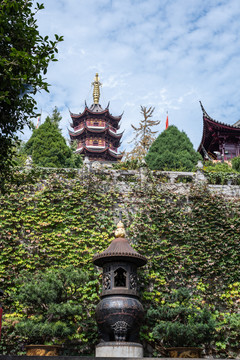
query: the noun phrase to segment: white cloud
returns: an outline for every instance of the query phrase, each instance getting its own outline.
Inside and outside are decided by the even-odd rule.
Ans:
[[[240,34],[240,9],[238,0],[209,1],[205,0],[100,0],[53,0],[45,2],[45,9],[37,14],[40,32],[44,35],[64,35],[65,41],[59,45],[59,62],[51,64],[47,76],[48,81],[51,85],[50,95],[42,93],[37,96],[39,109],[43,109],[43,117],[52,111],[55,105],[61,109],[63,134],[67,137],[67,126],[70,119],[68,109],[77,113],[83,111],[85,99],[89,106],[92,102],[91,83],[94,79],[95,73],[99,72],[100,80],[103,84],[100,102],[105,107],[110,100],[110,111],[117,116],[124,111],[121,130],[125,130],[122,148],[129,147],[128,141],[132,138],[131,123],[136,125],[140,118],[140,105],[155,106],[155,119],[161,119],[159,131],[165,129],[166,112],[168,111],[170,124],[174,124],[187,133],[196,149],[200,143],[202,132],[202,115],[198,100],[202,101],[208,113],[217,120],[232,124],[240,118],[239,90],[240,65],[240,48],[239,44]],[[31,134],[26,132],[24,139]]]

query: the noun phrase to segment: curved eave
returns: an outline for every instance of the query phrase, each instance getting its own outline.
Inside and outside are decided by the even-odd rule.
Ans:
[[[106,147],[102,149],[97,149],[93,147],[82,146],[84,147],[81,148],[76,150],[76,153],[83,153],[84,151],[85,150],[92,153],[103,153],[107,151],[110,155],[117,159],[121,159],[123,156],[123,154],[118,154],[107,147]]]
[[[135,263],[139,266],[143,266],[147,263],[147,259],[142,255],[138,253],[135,249],[133,249],[129,243],[126,238],[121,237],[119,238],[115,238],[111,243],[108,248],[101,253],[96,254],[93,259],[93,263],[96,265],[101,266],[105,263],[108,262],[119,261],[123,260]]]
[[[92,133],[103,133],[108,129],[104,128],[102,128],[96,129],[98,128],[94,128],[88,127],[86,124],[85,129]]]
[[[109,113],[109,110],[108,113],[109,118],[110,118],[115,121],[119,122],[122,118],[122,115],[124,114],[122,114],[118,116],[114,116]]]
[[[83,112],[78,114],[73,114],[75,113],[70,112],[70,115],[72,119],[80,119],[85,116],[88,111],[89,113],[89,110],[86,106]]]
[[[83,118],[88,114],[96,115],[101,115],[106,114],[104,115],[108,117],[112,120],[118,122],[121,120],[123,113],[122,114],[118,116],[114,116],[109,113],[109,109],[107,108],[102,111],[100,111],[96,112],[91,110],[87,107],[86,106],[83,112],[78,114],[73,114],[75,113],[70,112],[70,115],[72,119],[79,119]]]
[[[210,117],[207,113],[200,100],[200,104],[203,114],[203,122],[204,120],[214,125],[216,126],[214,127],[225,129],[223,130],[228,130],[239,131],[240,128],[236,127],[237,126],[227,124],[216,120]]]
[[[110,149],[108,149],[108,151],[110,155],[115,157],[117,159],[121,159],[123,156],[123,154],[118,154]]]
[[[102,133],[106,131],[108,129],[104,128],[100,128],[98,129],[94,128],[94,129],[85,125],[84,127],[76,131],[74,131],[74,132],[68,129],[68,130],[71,134],[73,136],[78,136],[78,135],[83,133],[84,131],[85,130],[86,130],[92,133]]]
[[[103,153],[109,149],[106,147],[102,149],[98,149],[91,147],[83,146],[82,148],[78,150],[77,148],[76,152],[78,153],[82,153],[85,150],[89,152],[96,153]]]
[[[70,113],[71,118],[74,119],[79,119],[83,118],[88,114],[103,114],[107,112],[109,110],[104,109],[106,110],[96,112],[92,111],[87,107],[86,106],[83,112],[78,114]]]
[[[207,143],[211,141],[210,138],[214,130],[221,132],[221,131],[225,133],[227,132],[232,134],[234,135],[235,134],[240,136],[240,128],[234,127],[236,126],[226,124],[215,120],[208,115],[203,106],[201,102],[200,103],[203,113],[203,133],[201,142],[198,148],[198,152],[202,153],[202,147],[207,147],[206,144]]]
[[[98,128],[100,129],[88,127],[86,124],[84,127],[76,131],[71,131],[73,130],[68,129],[69,135],[74,137],[80,135],[86,130],[92,133],[103,133],[107,131],[109,134],[109,135],[114,137],[115,138],[120,140],[124,132],[118,134],[113,132],[108,128]]]
[[[115,255],[115,254],[107,256],[101,256],[101,254],[95,256],[93,260],[94,264],[100,267],[101,267],[108,262],[123,261],[125,261],[130,262],[135,264],[139,267],[144,266],[147,262],[147,260],[143,257],[138,256],[134,256],[131,254],[120,254],[120,253]]]
[[[84,147],[78,149],[77,150],[76,148],[75,153],[81,153],[79,154],[83,153]]]
[[[221,131],[222,130],[232,132],[237,134],[238,132],[240,135],[240,128],[234,127],[234,126],[219,122],[215,120],[204,117],[203,120],[208,127],[210,126],[212,129],[216,129]]]
[[[109,129],[108,130],[109,134],[114,137],[120,139],[121,139],[122,135],[123,135],[124,131],[123,132],[118,134],[113,132]]]
[[[84,128],[80,129],[78,130],[80,131],[73,132],[75,131],[71,131],[70,129],[68,129],[69,135],[74,137],[80,135],[84,132]]]

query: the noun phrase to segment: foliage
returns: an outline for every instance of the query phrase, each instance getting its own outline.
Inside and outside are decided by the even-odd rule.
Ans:
[[[15,144],[15,156],[13,158],[13,163],[18,166],[24,166],[26,162],[27,158],[27,155],[25,151],[24,150],[24,143],[21,141],[17,141]]]
[[[204,171],[209,172],[233,173],[237,173],[232,168],[227,162],[216,162],[214,163],[209,161],[205,161],[203,169]]]
[[[69,167],[67,168],[76,167],[82,167],[82,160],[80,155],[74,153],[75,146],[73,143],[72,148],[68,147],[64,138],[61,134],[61,132],[58,126],[61,119],[61,116],[56,107],[55,108],[51,117],[48,116],[45,121],[38,129],[34,129],[31,137],[25,146],[25,150],[26,154],[31,156],[34,165],[46,167],[56,167],[60,168]]]
[[[56,61],[55,55],[58,42],[64,39],[55,34],[55,41],[50,40],[48,36],[42,37],[39,32],[35,17],[35,13],[44,8],[42,4],[36,4],[36,9],[33,11],[33,1],[29,0],[2,0],[0,11],[0,75],[1,86],[0,97],[0,108],[1,112],[0,129],[0,166],[1,170],[0,185],[2,187],[12,165],[12,158],[14,155],[14,149],[17,131],[21,131],[25,125],[30,125],[30,118],[36,116],[37,107],[33,96],[37,91],[42,89],[48,91],[48,84],[42,74],[46,74],[48,66],[51,61]]]
[[[72,141],[70,145],[71,153],[71,157],[66,160],[66,167],[71,168],[81,168],[83,165],[83,159],[81,154],[77,153],[76,154],[77,145],[77,141]]]
[[[217,184],[226,185],[230,184],[235,185],[240,185],[240,176],[237,171],[229,166],[229,164],[225,162],[223,163],[219,163],[205,162],[203,169],[204,173],[204,174],[207,178],[209,183],[212,184]]]
[[[158,132],[152,130],[153,126],[156,126],[160,124],[160,121],[152,120],[153,113],[156,108],[150,107],[148,108],[142,105],[140,112],[143,118],[139,123],[138,128],[131,124],[131,125],[134,130],[135,136],[131,142],[135,143],[133,150],[125,155],[126,160],[142,160],[145,156],[155,138],[155,134]]]
[[[128,160],[119,162],[114,164],[112,164],[112,166],[114,169],[127,170],[136,170],[146,165],[141,161],[138,159],[131,159],[133,160]]]
[[[240,316],[239,312],[231,314],[232,313],[221,313],[221,311],[218,315],[219,320],[217,328],[218,335],[216,340],[216,346],[218,350],[220,356],[224,358],[228,355],[229,347],[233,352],[233,356],[237,356],[236,350],[239,350],[240,336]],[[227,338],[227,343],[226,341]]]
[[[232,165],[233,169],[237,171],[238,172],[240,172],[240,156],[233,158],[231,162],[232,162]]]
[[[18,281],[19,287],[13,298],[19,305],[24,315],[20,317],[16,324],[16,331],[30,344],[45,344],[49,342],[58,343],[63,343],[70,339],[79,337],[79,322],[84,327],[84,317],[81,315],[85,312],[89,314],[90,308],[85,308],[86,303],[82,298],[82,290],[88,281],[87,275],[77,268],[69,265],[68,267],[48,270],[44,272],[38,272],[33,276],[28,274],[24,276]],[[92,326],[91,332],[95,330],[95,325],[93,321]]]
[[[162,132],[152,144],[146,157],[146,161],[149,166],[151,170],[173,170],[192,171],[198,162],[201,158],[200,154],[195,151],[191,142],[187,136],[183,131],[181,133],[176,127],[172,125]]]
[[[5,289],[5,315],[2,334],[3,345],[8,353],[15,353],[16,337],[19,345],[27,341],[16,332],[15,325],[23,311],[20,305],[14,301],[14,294],[19,285],[17,279],[20,273],[25,272],[31,274],[41,271],[49,267],[54,268],[71,265],[80,269],[89,275],[89,280],[81,290],[81,303],[87,311],[83,311],[78,322],[80,329],[71,342],[78,341],[78,353],[85,353],[92,354],[97,340],[97,334],[92,325],[94,321],[94,307],[98,298],[98,294],[100,283],[99,279],[96,280],[95,275],[91,261],[93,254],[104,249],[111,238],[113,227],[112,221],[113,217],[113,208],[116,197],[112,190],[106,194],[102,191],[100,192],[99,182],[92,178],[86,179],[79,178],[71,179],[71,173],[63,172],[59,175],[47,173],[46,178],[41,175],[41,181],[38,177],[38,168],[33,185],[30,177],[25,176],[24,181],[20,181],[20,185],[11,185],[9,194],[1,198],[2,211],[0,216],[1,234],[1,241],[0,274],[1,287]],[[19,173],[20,180],[23,174]],[[15,310],[15,315],[11,314]]]
[[[173,290],[171,294],[166,296],[163,304],[158,304],[157,307],[150,307],[147,315],[149,323],[149,327],[153,329],[150,335],[154,341],[164,347],[176,347],[209,345],[213,338],[216,324],[212,314],[205,306],[199,306],[199,304],[194,304],[194,300],[190,291],[186,288],[180,288],[177,290]]]
[[[55,106],[53,110],[52,116],[50,118],[51,123],[54,124],[59,130],[59,126],[61,119],[62,121],[62,117],[56,106]]]
[[[225,313],[229,312],[231,318],[237,311],[234,304],[229,304],[231,286],[239,280],[238,258],[240,249],[239,240],[239,222],[240,206],[239,201],[229,202],[220,197],[210,195],[205,187],[194,189],[188,200],[184,196],[171,194],[169,192],[160,194],[153,191],[147,201],[143,200],[142,206],[130,228],[129,237],[138,244],[137,248],[149,258],[148,267],[142,275],[142,281],[145,285],[145,290],[142,294],[146,308],[155,307],[165,303],[165,299],[171,290],[180,287],[188,287],[195,295],[198,301],[209,305],[218,323],[220,321],[219,312]],[[223,342],[227,350],[224,357],[229,356],[230,344],[236,342],[237,336],[233,329],[228,329],[234,338],[230,339],[221,324],[219,330],[224,336]],[[157,345],[150,335],[152,330],[146,323],[142,331],[142,339],[151,344],[153,348],[157,350]],[[239,307],[240,293],[237,292],[234,303]]]
[[[239,320],[238,316],[240,296],[239,275],[240,202],[209,194],[206,187],[196,187],[192,185],[190,194],[182,195],[166,191],[150,173],[146,172],[143,182],[131,183],[132,191],[121,190],[115,182],[111,170],[101,178],[102,174],[61,170],[32,169],[29,175],[20,171],[14,174],[15,183],[8,186],[8,192],[0,197],[0,230],[1,234],[0,279],[0,287],[6,292],[3,300],[4,310],[1,350],[2,354],[19,354],[26,339],[16,332],[16,321],[25,316],[20,303],[14,300],[14,294],[19,291],[18,273],[35,274],[49,268],[59,268],[72,265],[87,274],[90,280],[81,288],[82,319],[78,323],[84,327],[71,339],[68,347],[76,341],[79,354],[92,355],[97,341],[97,332],[92,328],[94,309],[97,302],[101,284],[101,275],[91,262],[93,255],[105,249],[113,238],[114,222],[121,210],[128,237],[132,241],[134,248],[148,257],[148,265],[139,271],[139,283],[141,300],[146,311],[166,304],[169,294],[173,294],[176,289],[187,287],[192,294],[188,304],[190,308],[210,309],[217,322],[215,339],[212,345],[214,356],[232,357],[236,356],[239,340]],[[142,340],[147,348],[151,345],[153,349],[151,355],[158,350],[158,342],[152,338],[153,329],[148,316],[141,332]],[[77,354],[69,351],[68,355]]]

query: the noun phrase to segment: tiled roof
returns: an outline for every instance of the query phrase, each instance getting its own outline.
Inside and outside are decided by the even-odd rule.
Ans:
[[[114,239],[106,250],[99,254],[96,254],[93,259],[94,264],[101,266],[105,263],[110,261],[123,260],[127,260],[133,262],[137,264],[137,266],[142,266],[146,264],[147,260],[144,256],[140,254],[135,250],[133,249],[126,238],[119,237]]]

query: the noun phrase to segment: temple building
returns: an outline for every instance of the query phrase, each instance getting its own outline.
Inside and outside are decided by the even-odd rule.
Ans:
[[[119,123],[121,119],[122,115],[118,116],[112,116],[109,112],[109,104],[104,110],[99,103],[100,95],[100,88],[101,84],[99,81],[98,74],[96,74],[94,83],[92,83],[93,87],[93,103],[89,109],[85,101],[85,108],[83,112],[78,114],[69,113],[73,122],[70,124],[73,130],[69,130],[71,141],[77,140],[77,147],[76,152],[82,154],[91,161],[106,161],[115,162],[122,159],[123,154],[118,153],[118,149],[121,144],[122,133],[117,133],[117,131],[120,127]]]
[[[201,102],[200,103],[203,114],[203,133],[201,142],[199,146],[198,151],[202,155],[204,159],[227,161],[237,156],[240,156],[240,120],[232,125],[225,124],[217,121],[213,119],[208,115],[203,106]]]

